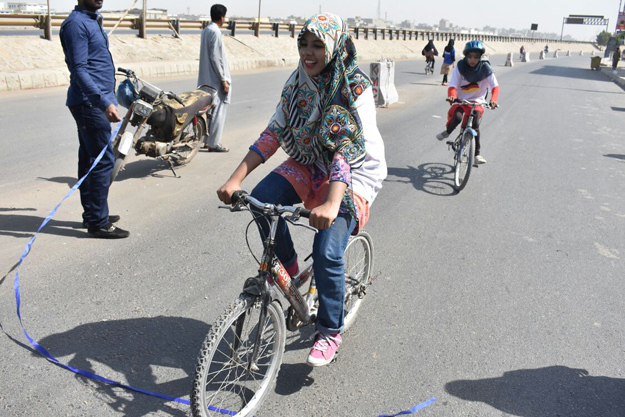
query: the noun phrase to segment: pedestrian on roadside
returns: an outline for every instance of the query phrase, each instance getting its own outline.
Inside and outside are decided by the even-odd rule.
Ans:
[[[621,58],[622,53],[621,55],[620,45],[616,50],[613,55],[613,60],[612,67],[615,72],[616,70],[619,62]]]
[[[443,74],[443,79],[441,85],[445,86],[448,85],[448,76],[453,68],[455,60],[455,56],[454,39],[450,39],[447,45],[444,50],[443,55],[444,62],[441,68],[441,74]]]
[[[122,121],[116,107],[115,86],[115,69],[109,49],[108,38],[102,27],[102,15],[97,11],[103,6],[103,0],[78,0],[78,4],[61,25],[60,37],[66,63],[70,73],[70,85],[68,89],[66,104],[77,124],[79,141],[78,178],[85,176],[102,149],[106,149],[101,160],[84,180],[80,187],[81,203],[83,207],[83,227],[87,228],[90,235],[100,238],[126,238],[130,233],[113,225],[121,218],[117,215],[109,215],[108,196],[111,173],[115,160],[110,141],[112,123]]]
[[[213,101],[214,106],[213,117],[208,130],[208,137],[204,137],[204,148],[211,152],[229,152],[228,148],[221,145],[221,138],[223,131],[228,107],[231,97],[231,77],[226,53],[220,28],[224,26],[226,18],[227,8],[220,4],[214,4],[210,9],[211,23],[202,30],[198,81],[198,85],[207,85],[218,91]]]
[[[438,52],[435,47],[433,41],[434,40],[429,40],[425,47],[424,47],[422,51],[422,55],[426,57],[426,65],[429,65],[430,69],[433,75],[433,72],[435,64],[435,56],[438,56]]]
[[[263,179],[252,192],[252,196],[266,203],[289,205],[303,202],[305,207],[311,210],[309,224],[318,229],[313,242],[313,266],[319,299],[316,340],[306,361],[311,367],[330,364],[343,340],[341,334],[344,324],[345,277],[343,255],[351,234],[357,233],[367,222],[370,208],[387,174],[383,141],[376,123],[376,112],[372,84],[369,78],[358,66],[355,46],[344,21],[338,16],[323,12],[307,20],[298,37],[299,64],[284,86],[279,104],[268,126],[227,181],[217,192],[220,200],[229,205],[233,193],[241,189],[241,183],[251,172],[282,148],[289,158]],[[285,222],[281,219],[276,238],[276,254],[290,275],[295,276],[299,270],[297,255]],[[264,235],[268,233],[267,223],[260,212],[258,224]]]
[[[520,49],[520,61],[523,61],[525,57],[525,51],[526,53],[524,46],[522,45]]]

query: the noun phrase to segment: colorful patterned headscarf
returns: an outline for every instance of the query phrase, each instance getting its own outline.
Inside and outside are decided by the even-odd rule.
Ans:
[[[269,125],[269,129],[278,136],[280,144],[287,154],[297,162],[308,165],[317,164],[329,173],[335,151],[340,152],[354,170],[363,164],[365,157],[365,148],[361,122],[354,105],[356,100],[370,84],[369,78],[358,68],[355,47],[345,24],[341,18],[332,14],[325,13],[315,15],[308,19],[298,37],[298,44],[306,32],[310,32],[325,43],[325,67],[321,74],[313,78],[307,76],[302,61],[286,83],[276,112]]]

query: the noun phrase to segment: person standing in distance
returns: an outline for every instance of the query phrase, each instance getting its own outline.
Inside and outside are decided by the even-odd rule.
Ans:
[[[229,152],[228,148],[221,145],[221,138],[225,122],[228,106],[231,96],[231,79],[228,62],[220,29],[225,24],[227,8],[220,4],[214,4],[210,9],[211,23],[202,31],[198,81],[198,85],[207,85],[217,90],[217,94],[213,101],[215,108],[213,112],[213,117],[208,130],[208,137],[204,139],[204,147],[210,152]]]
[[[83,227],[87,227],[89,235],[100,238],[126,238],[130,233],[113,225],[120,220],[120,216],[109,215],[108,196],[110,177],[114,164],[114,156],[110,142],[111,128],[110,123],[119,122],[121,118],[116,107],[115,88],[115,69],[109,49],[108,38],[102,27],[102,16],[98,11],[103,6],[103,0],[78,0],[78,4],[61,25],[60,36],[66,63],[70,72],[70,83],[66,103],[77,124],[79,141],[78,178],[85,175],[103,148],[107,148],[101,160],[86,178],[80,187],[81,203],[83,207]]]

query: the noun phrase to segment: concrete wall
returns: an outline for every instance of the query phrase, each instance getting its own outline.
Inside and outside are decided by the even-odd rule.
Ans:
[[[69,77],[59,39],[55,37],[52,41],[31,37],[3,36],[0,45],[0,91],[7,91],[68,85]],[[179,39],[166,35],[157,35],[144,39],[129,35],[113,36],[110,42],[110,49],[116,65],[133,69],[141,77],[155,77],[196,74],[198,69],[200,35],[184,35]],[[298,61],[296,40],[285,35],[280,37],[244,35],[237,34],[236,38],[223,36],[232,72],[271,67],[295,67]],[[368,41],[362,34],[355,41],[360,61],[372,61],[384,58],[395,60],[412,59],[422,59],[421,52],[427,41],[420,39],[405,40],[390,39],[387,33],[384,40],[379,33],[376,41],[370,33]],[[484,40],[488,54],[506,54],[510,52],[518,53],[521,43]],[[574,53],[579,54],[580,49],[589,54],[595,47],[589,44],[564,44],[550,43],[550,52],[560,48],[565,52],[570,49]],[[545,46],[543,41],[523,44],[535,56]],[[434,41],[440,52],[446,44],[446,40]],[[461,50],[465,41],[456,41],[456,50]]]

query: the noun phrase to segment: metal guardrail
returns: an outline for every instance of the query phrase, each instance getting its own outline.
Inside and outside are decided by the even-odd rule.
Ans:
[[[453,38],[458,41],[481,40],[485,42],[509,42],[532,43],[567,44],[575,43],[590,44],[594,42],[570,41],[561,41],[556,39],[536,38],[523,38],[506,36],[423,31],[419,30],[390,28],[360,28],[356,27],[349,30],[356,39],[393,40],[424,40],[446,41]],[[139,36],[143,38],[147,37],[147,29],[171,29],[174,36],[179,36],[180,30],[196,29],[201,30],[209,24],[210,20],[151,19],[146,19],[145,25],[146,31],[142,31],[142,17],[126,17],[122,19],[105,17],[103,21],[103,27],[112,28],[119,22],[118,27],[131,29],[139,31]],[[69,15],[51,15],[49,21],[47,15],[19,14],[0,14],[0,27],[32,27],[44,30],[43,38],[51,40],[51,27],[60,27],[63,21]],[[253,31],[255,36],[260,36],[261,31],[271,31],[273,36],[278,37],[281,32],[288,32],[292,38],[301,30],[302,25],[279,23],[262,22],[238,20],[229,20],[228,25],[231,36],[235,37],[238,31]]]

